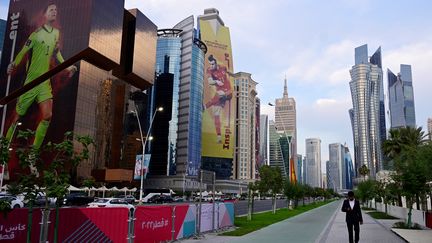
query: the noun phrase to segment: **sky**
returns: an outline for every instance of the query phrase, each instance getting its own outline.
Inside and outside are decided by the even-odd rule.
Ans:
[[[320,138],[322,142],[322,169],[328,159],[328,144],[333,143],[346,143],[353,153],[353,144],[352,131],[348,111],[352,106],[349,84],[350,78],[349,70],[354,64],[354,48],[368,43],[369,55],[373,54],[377,48],[382,47],[384,87],[387,96],[387,67],[395,73],[400,72],[400,64],[412,64],[415,105],[417,125],[426,129],[427,118],[432,117],[431,100],[432,81],[429,72],[432,68],[432,19],[431,14],[432,2],[428,0],[415,0],[411,1],[393,0],[374,1],[370,0],[329,0],[325,1],[303,0],[273,0],[267,1],[253,0],[125,0],[125,9],[138,8],[160,28],[170,28],[183,19],[191,15],[198,16],[207,8],[217,8],[226,26],[230,27],[234,68],[235,73],[241,71],[251,73],[253,79],[259,83],[257,88],[261,103],[261,114],[269,114],[270,119],[274,119],[274,107],[266,105],[283,95],[284,76],[287,78],[289,96],[295,98],[297,105],[297,113],[298,153],[305,155],[305,138]],[[9,0],[0,0],[0,18],[6,19]]]

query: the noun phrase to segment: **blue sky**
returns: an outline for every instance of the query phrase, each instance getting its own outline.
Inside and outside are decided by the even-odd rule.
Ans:
[[[348,110],[352,107],[349,86],[350,77],[349,70],[354,63],[354,48],[363,44],[368,44],[370,55],[381,45],[383,56],[384,80],[385,90],[387,83],[386,73],[387,67],[397,74],[400,63],[412,65],[417,124],[426,128],[427,117],[432,117],[431,100],[430,96],[432,88],[430,70],[432,70],[432,18],[430,14],[432,2],[426,0],[410,1],[332,0],[322,1],[304,0],[300,1],[280,0],[261,1],[257,0],[181,0],[125,0],[125,8],[138,8],[160,28],[169,28],[190,15],[199,16],[207,8],[214,7],[218,9],[221,17],[230,29],[235,71],[242,71],[251,73],[254,80],[258,82],[258,94],[262,102],[262,113],[267,113],[274,117],[273,107],[265,105],[282,96],[284,75],[287,75],[289,96],[295,97],[297,104],[298,142],[298,152],[304,154],[305,138],[316,137],[322,139],[322,164],[328,159],[328,144],[338,142],[347,144],[353,151],[353,142]],[[0,0],[0,18],[5,19],[7,15],[8,1]]]

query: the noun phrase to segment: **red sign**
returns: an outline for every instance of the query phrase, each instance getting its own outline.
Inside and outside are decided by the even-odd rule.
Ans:
[[[136,207],[135,217],[136,219],[134,228],[135,230],[135,242],[154,242],[167,241],[172,239],[172,206],[146,206],[144,207]]]

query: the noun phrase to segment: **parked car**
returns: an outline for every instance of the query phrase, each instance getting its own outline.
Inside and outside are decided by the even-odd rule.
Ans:
[[[128,203],[130,204],[134,204],[136,202],[136,198],[132,195],[119,195],[115,198],[119,198],[124,200]]]
[[[24,207],[24,203],[21,200],[14,196],[10,195],[2,195],[0,198],[0,200],[5,201],[6,201],[10,204],[11,208],[22,208]]]
[[[68,206],[84,206],[94,201],[94,198],[86,195],[86,193],[83,193],[79,192],[77,193],[71,193],[64,198],[64,204]]]
[[[98,198],[93,202],[89,203],[88,207],[126,207],[129,209],[135,208],[134,207],[133,205],[128,203],[126,200],[119,198]]]
[[[172,197],[168,195],[163,195],[163,194],[161,195],[155,195],[149,199],[148,200],[149,203],[170,203],[174,202],[173,198]]]
[[[48,199],[46,197],[44,193],[39,193],[39,194],[36,198],[34,204],[34,206],[40,207],[44,207],[46,203],[47,199],[49,201],[48,202],[49,207],[55,207],[55,204],[57,200],[57,198],[48,198]]]

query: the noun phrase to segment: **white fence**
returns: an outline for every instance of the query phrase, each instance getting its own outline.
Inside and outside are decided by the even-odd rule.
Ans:
[[[407,220],[408,216],[409,209],[407,208],[390,205],[387,205],[387,213],[392,216],[402,219]],[[416,223],[423,226],[426,226],[426,216],[424,211],[420,210],[412,209],[412,222]],[[376,210],[381,212],[385,212],[385,205],[381,203],[376,203]]]

